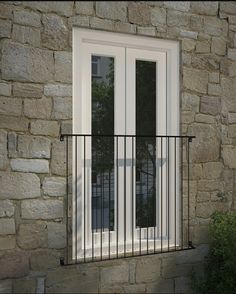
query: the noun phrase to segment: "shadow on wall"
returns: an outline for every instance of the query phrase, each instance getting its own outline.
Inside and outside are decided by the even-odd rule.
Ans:
[[[110,261],[61,267],[48,272],[45,282],[45,292],[48,293],[190,293],[189,277],[189,273],[194,269],[196,273],[201,275],[203,271],[203,261],[208,252],[208,245],[201,244],[196,249],[157,255],[147,256]]]

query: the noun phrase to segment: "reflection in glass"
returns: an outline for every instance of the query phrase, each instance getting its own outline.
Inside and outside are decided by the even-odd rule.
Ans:
[[[114,230],[114,141],[113,137],[93,137],[92,140],[92,227],[94,231],[103,230]],[[114,134],[114,58],[102,56],[97,56],[93,55],[91,59],[92,78],[92,134],[95,135]]]
[[[152,227],[156,226],[156,170],[155,166],[156,156],[156,140],[153,136],[148,138],[140,137],[136,139],[136,227]],[[136,60],[136,135],[140,136],[145,135],[145,136],[149,135],[154,136],[156,135],[156,62]]]

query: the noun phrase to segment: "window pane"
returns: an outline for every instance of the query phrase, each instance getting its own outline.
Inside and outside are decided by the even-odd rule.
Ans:
[[[103,230],[114,230],[114,141],[113,137],[92,137],[92,173],[93,177],[92,182],[92,227],[94,231]],[[92,70],[92,134],[95,135],[114,134],[114,58],[101,56],[92,56],[91,64]],[[93,72],[94,68],[94,61],[99,62],[100,72],[100,77],[96,77],[97,72]]]
[[[156,169],[155,165],[156,161],[156,142],[155,138],[143,138],[141,137],[136,139],[136,176],[136,201],[136,227],[151,227],[156,226]],[[149,135],[156,136],[156,62],[145,61],[141,60],[136,60],[136,135],[142,136],[143,135]]]

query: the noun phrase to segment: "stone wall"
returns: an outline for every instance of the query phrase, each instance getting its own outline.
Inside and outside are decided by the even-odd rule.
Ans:
[[[32,293],[87,292],[170,292],[181,293],[189,291],[187,275],[192,267],[202,273],[202,261],[207,251],[209,218],[215,210],[235,210],[236,129],[236,2],[158,2],[154,1],[118,2],[48,2],[0,1],[0,55],[1,61],[0,84],[0,277],[0,292]],[[181,42],[181,69],[182,78],[181,101],[181,120],[182,134],[196,135],[198,137],[191,144],[191,238],[198,249],[189,251],[129,259],[66,267],[62,268],[58,264],[65,247],[65,218],[63,200],[65,193],[65,146],[59,139],[60,132],[67,133],[71,130],[72,107],[71,96],[72,59],[71,54],[72,26],[77,26],[178,40]]]

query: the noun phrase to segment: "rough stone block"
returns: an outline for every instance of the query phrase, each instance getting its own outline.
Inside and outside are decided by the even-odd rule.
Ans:
[[[236,78],[231,79],[223,77],[222,79],[221,77],[222,98],[222,102],[228,110],[228,111],[232,112],[236,112],[236,101],[235,97],[236,89]]]
[[[140,35],[155,36],[156,34],[156,29],[153,27],[137,27],[137,33]]]
[[[21,83],[17,83],[17,82],[13,84],[13,95],[18,97],[29,98],[41,98],[43,93],[43,86],[40,84]]]
[[[8,151],[8,156],[9,158],[13,158],[17,157],[18,154],[17,149],[17,138],[18,138],[16,133],[14,132],[9,132],[8,135],[8,140],[6,141],[8,145],[7,147]]]
[[[236,124],[236,113],[228,113],[228,123],[231,124]]]
[[[190,111],[199,112],[199,106],[200,100],[199,96],[187,93],[183,93],[182,100],[182,109],[186,111]]]
[[[194,50],[195,48],[196,42],[194,40],[188,39],[183,39],[182,42],[182,50],[189,52]]]
[[[42,22],[44,26],[44,29],[42,33],[42,45],[47,48],[55,50],[62,50],[67,48],[68,46],[68,42],[69,32],[66,25],[64,21],[60,16],[55,15],[51,15],[47,14],[49,15],[43,15]]]
[[[39,99],[25,99],[24,102],[24,113],[26,117],[33,118],[37,118],[46,119],[50,118],[52,109],[52,100],[49,98],[43,98]]]
[[[28,278],[20,279],[15,279],[13,282],[13,293],[20,293],[29,294],[36,293],[36,280],[33,278],[26,277]]]
[[[230,126],[229,124],[228,131],[228,136],[231,138],[236,138],[236,124],[231,124]]]
[[[6,280],[1,280],[0,283],[0,293],[6,294],[7,293],[12,293],[12,280],[8,279]]]
[[[127,15],[127,3],[126,1],[122,1],[118,2],[114,1],[106,2],[108,1],[100,1],[96,2],[96,14],[98,17],[115,20],[126,21]]]
[[[0,198],[3,199],[17,199],[32,198],[39,197],[40,195],[40,181],[37,175],[28,173],[28,174],[24,173],[20,173],[14,172],[15,173],[7,172],[1,172],[0,175],[0,187],[1,185],[0,194]]]
[[[0,17],[3,19],[12,19],[13,17],[13,9],[12,5],[9,5],[2,3],[0,5],[0,10],[1,12]]]
[[[72,99],[70,98],[55,97],[54,99],[53,97],[53,107],[52,118],[55,119],[71,119],[72,117]]]
[[[13,41],[19,42],[25,44],[27,44],[38,47],[40,46],[40,29],[36,28],[29,27],[18,25],[13,25],[13,29],[12,36]]]
[[[204,96],[201,99],[200,108],[200,112],[205,114],[216,115],[220,113],[221,107],[220,103],[220,99],[216,97]]]
[[[91,28],[106,30],[110,31],[114,31],[114,22],[110,20],[102,19],[95,17],[91,17],[90,22]]]
[[[44,95],[47,96],[67,97],[72,96],[72,87],[71,85],[55,84],[47,84],[49,85],[45,85],[44,90]]]
[[[201,93],[207,93],[208,74],[206,71],[190,68],[184,68],[183,73],[183,84],[187,89],[195,91]]]
[[[188,26],[190,21],[190,17],[189,15],[182,12],[172,10],[168,10],[167,15],[167,25],[171,27],[174,26]]]
[[[65,178],[57,177],[46,177],[43,182],[43,190],[46,195],[53,196],[64,196],[66,193],[66,180]]]
[[[219,72],[210,72],[209,75],[209,82],[212,83],[219,83]]]
[[[178,277],[182,275],[187,275],[192,269],[192,265],[190,264],[176,264],[175,262],[175,258],[176,257],[167,255],[167,257],[163,258],[162,261],[162,277],[166,279],[167,278],[173,278]]]
[[[174,280],[172,279],[158,279],[158,281],[153,283],[148,283],[146,287],[147,291],[145,292],[150,293],[175,293],[174,290]]]
[[[35,173],[49,173],[49,164],[48,160],[44,159],[24,159],[18,158],[20,159],[11,159],[11,160],[10,164],[13,171],[26,172],[26,173],[30,172]]]
[[[165,1],[163,2],[165,7],[167,8],[176,10],[186,12],[184,11],[189,11],[190,7],[190,1]]]
[[[68,20],[68,25],[69,29],[73,29],[71,28],[77,26],[84,27],[89,27],[90,25],[90,20],[88,16],[75,15],[75,16],[70,17]]]
[[[203,17],[199,15],[191,15],[190,20],[190,26],[191,30],[195,30],[200,32],[203,31],[204,25],[204,17]]]
[[[10,38],[11,36],[11,25],[12,27],[11,21],[7,20],[1,20],[0,18],[0,28],[1,26],[0,34],[0,38]]]
[[[220,11],[227,14],[236,14],[236,3],[233,1],[220,1]]]
[[[144,257],[137,261],[136,272],[136,281],[141,282],[150,282],[154,281],[160,276],[161,272],[161,262],[159,258],[159,257],[154,256],[156,257]]]
[[[208,225],[201,225],[197,224],[199,225],[194,226],[193,235],[193,244],[205,244],[209,243],[209,229]]]
[[[124,293],[146,293],[146,285],[144,284],[137,284],[135,285],[124,285],[123,288]]]
[[[0,237],[0,250],[7,250],[14,249],[16,244],[15,236],[9,235],[8,236]],[[1,289],[0,292],[1,294]]]
[[[52,174],[64,176],[66,172],[66,155],[65,142],[55,141],[52,146],[52,153],[51,168]]]
[[[2,50],[2,78],[8,80],[13,80],[35,82],[44,82],[49,81],[53,78],[54,66],[53,52],[51,51],[28,47],[17,43],[9,42],[4,42]]]
[[[93,1],[76,1],[75,4],[75,10],[77,14],[88,15],[93,15],[94,11],[94,6],[93,8],[94,4]]]
[[[205,179],[203,180],[198,181],[198,191],[206,191],[208,192],[221,191],[223,186],[222,184],[224,184],[219,180],[214,179],[212,180]]]
[[[0,257],[1,268],[0,266],[0,279],[13,278],[17,278],[25,276],[29,273],[29,263],[28,254],[24,252],[13,252],[15,253],[5,254]]]
[[[220,37],[225,36],[226,38],[228,30],[228,25],[226,21],[224,20],[222,20],[213,16],[206,16],[204,19],[204,32],[212,36],[218,36]]]
[[[13,201],[7,200],[1,200],[0,203],[0,217],[12,217],[14,214],[15,208],[12,202]]]
[[[189,277],[179,277],[175,278],[175,293],[182,293],[182,294],[186,293],[186,294],[191,292],[190,281]]]
[[[62,82],[71,83],[72,81],[72,54],[69,52],[55,52],[55,80],[58,81]]]
[[[210,51],[210,42],[208,41],[197,41],[196,46],[196,53],[209,53]]]
[[[31,133],[35,135],[44,135],[54,137],[58,137],[59,135],[59,125],[57,121],[51,121],[37,120],[31,122]]]
[[[197,195],[197,202],[209,202],[210,200],[210,193],[208,192],[198,192]]]
[[[50,12],[58,13],[59,15],[66,16],[71,16],[73,12],[74,1],[51,1],[53,2],[47,1],[38,1],[36,6],[34,1],[25,1],[24,4],[24,6],[29,7],[32,9],[39,10],[39,11],[47,13]]]
[[[190,147],[190,158],[192,162],[200,163],[201,162],[218,161],[219,158],[220,148],[219,134],[217,130],[214,126],[210,125],[197,123],[193,123],[189,128],[188,136],[189,135],[197,135],[196,139],[194,139],[194,143]]]
[[[21,9],[17,9],[13,11],[14,17],[14,22],[19,24],[24,25],[36,27],[40,27],[41,25],[41,15],[38,13]]]
[[[7,132],[3,130],[0,130],[0,168],[1,170],[5,170],[6,169],[8,165],[7,150]]]
[[[15,229],[15,220],[13,219],[3,218],[5,219],[0,219],[0,235],[8,235],[15,234],[16,230]]]
[[[21,214],[23,219],[51,219],[62,218],[63,216],[63,205],[62,201],[56,200],[23,200],[21,203]]]
[[[56,269],[58,270],[48,272],[47,276],[46,285],[46,293],[74,293],[76,288],[76,293],[98,293],[99,281],[99,270],[95,267],[90,267],[86,270],[85,266],[78,269],[74,268],[75,267],[69,268],[67,266],[67,269],[63,268],[64,269]],[[111,288],[114,289],[114,284]]]
[[[20,224],[19,229],[17,237],[17,243],[20,248],[25,249],[33,249],[47,247],[47,225],[43,223],[32,223],[28,224]]]
[[[229,48],[228,51],[228,58],[234,61],[236,61],[236,49],[233,49]]]
[[[151,9],[151,24],[154,26],[159,26],[160,24],[162,25],[166,24],[167,19],[166,16],[166,9],[158,7],[155,7]]]
[[[193,122],[194,122],[195,113],[192,111],[184,111],[181,113],[182,121],[184,124],[189,124]]]
[[[202,1],[204,2],[196,1],[192,1],[191,4],[191,11],[196,14],[211,15],[217,15],[218,11],[218,1]]]
[[[50,158],[50,153],[51,141],[48,139],[43,137],[35,136],[22,135],[18,135],[18,153],[19,157],[30,158]]]
[[[48,244],[49,248],[53,248],[58,249],[65,248],[66,244],[66,226],[65,224],[53,223],[48,223],[47,227],[48,229]]]
[[[226,146],[222,146],[222,155],[224,163],[224,164],[230,168],[236,168],[236,147],[234,146],[230,146],[224,145]]]
[[[236,62],[232,62],[229,66],[228,70],[229,72],[229,76],[231,77],[235,77],[236,75]]]
[[[215,122],[215,117],[210,115],[203,114],[199,113],[201,114],[196,114],[195,117],[195,122],[203,123],[208,124],[214,124]]]
[[[20,99],[14,98],[8,99],[10,98],[0,97],[0,114],[6,115],[19,116],[21,115],[22,111],[22,100]]]
[[[140,25],[146,26],[151,24],[151,10],[149,6],[145,3],[131,2],[128,5],[128,14],[129,22],[132,23]]]
[[[11,84],[0,82],[0,95],[5,96],[11,96],[11,91],[12,87]]]
[[[225,55],[226,51],[226,39],[218,37],[212,37],[212,41],[211,48],[212,53],[214,53],[222,56]]]
[[[72,132],[72,121],[70,120],[68,121],[62,121],[61,126],[61,133],[64,134],[71,134]]]
[[[27,119],[23,117],[19,117],[0,115],[0,128],[5,128],[9,130],[20,131],[27,131],[28,129],[28,125],[29,123],[28,119]]]
[[[101,270],[100,274],[101,284],[104,285],[113,284],[126,283],[129,281],[129,269],[126,263],[124,263],[122,264],[109,266],[99,269]]]

